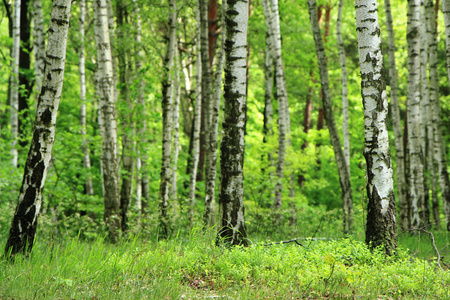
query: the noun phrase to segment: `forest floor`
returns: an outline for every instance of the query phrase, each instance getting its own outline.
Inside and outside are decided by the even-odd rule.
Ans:
[[[370,252],[362,241],[352,238],[329,240],[299,239],[300,245],[294,242],[268,245],[268,241],[255,243],[247,248],[236,247],[231,249],[215,246],[215,234],[198,231],[186,237],[178,237],[163,241],[145,241],[135,236],[112,246],[101,239],[91,242],[74,239],[56,240],[38,239],[29,258],[17,257],[14,263],[0,259],[0,299],[304,299],[346,298],[355,299],[441,299],[450,298],[450,275],[447,264],[449,236],[446,232],[433,232],[440,258],[440,269],[437,263],[437,253],[428,234],[413,234],[407,233],[400,235],[400,246],[396,257],[387,257],[380,251]]]

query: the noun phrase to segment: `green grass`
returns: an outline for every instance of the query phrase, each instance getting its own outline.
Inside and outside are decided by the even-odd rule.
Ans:
[[[144,241],[138,238],[124,240],[115,245],[111,245],[98,238],[95,242],[86,242],[76,239],[55,241],[49,240],[37,240],[33,251],[29,258],[17,257],[16,262],[0,261],[0,299],[209,299],[213,298],[228,299],[278,299],[325,298],[329,297],[346,298],[359,297],[363,299],[402,298],[410,299],[449,298],[450,275],[447,271],[438,269],[433,258],[436,253],[427,248],[431,243],[426,235],[401,235],[400,242],[406,245],[400,247],[397,257],[386,257],[379,251],[370,252],[362,242],[351,239],[324,241],[302,241],[304,247],[292,244],[265,246],[261,243],[256,243],[249,247],[228,249],[216,246],[214,233],[192,232],[190,236],[174,238],[167,241]],[[440,251],[448,242],[447,233],[435,233]]]

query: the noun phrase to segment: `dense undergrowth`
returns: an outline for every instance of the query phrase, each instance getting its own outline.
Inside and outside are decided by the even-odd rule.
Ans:
[[[75,238],[65,239],[61,238],[37,239],[33,252],[28,258],[17,256],[14,263],[1,259],[0,264],[0,299],[213,299],[279,299],[326,298],[331,297],[373,299],[398,298],[414,299],[450,297],[450,273],[446,270],[445,257],[441,262],[443,270],[438,268],[434,257],[436,256],[428,236],[404,234],[400,236],[400,247],[396,257],[387,257],[380,251],[370,252],[363,242],[354,237],[337,239],[300,239],[301,246],[295,243],[267,245],[269,241],[254,241],[250,247],[228,249],[222,246],[216,246],[214,231],[206,232],[194,229],[187,235],[176,235],[170,240],[144,239],[138,236],[125,239],[113,246],[98,237],[94,242]],[[435,234],[438,249],[445,255],[449,236],[442,231]],[[407,249],[409,243],[413,248]]]

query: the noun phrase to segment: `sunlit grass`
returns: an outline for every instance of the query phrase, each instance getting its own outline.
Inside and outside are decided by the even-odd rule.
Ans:
[[[303,247],[294,243],[266,246],[261,241],[249,247],[228,249],[216,246],[214,232],[203,232],[195,229],[189,236],[178,237],[165,241],[145,241],[138,237],[126,239],[115,245],[108,244],[100,238],[93,242],[86,242],[75,238],[61,241],[38,240],[29,258],[18,256],[14,263],[2,260],[0,264],[0,298],[13,299],[142,299],[205,299],[209,297],[226,297],[222,299],[242,299],[273,298],[284,299],[336,297],[349,298],[356,297],[369,298],[449,298],[450,274],[437,268],[435,261],[418,259],[410,253],[418,250],[428,256],[433,254],[424,248],[413,250],[401,246],[397,256],[386,258],[381,251],[370,252],[362,242],[351,239],[324,241],[302,241]],[[443,246],[447,242],[445,233],[437,233],[438,244]],[[400,239],[408,241],[417,240],[418,235]],[[428,244],[428,238],[421,236],[421,245]]]

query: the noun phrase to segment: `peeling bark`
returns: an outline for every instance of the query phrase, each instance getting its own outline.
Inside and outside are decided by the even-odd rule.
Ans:
[[[384,246],[384,251],[389,255],[394,255],[397,247],[396,219],[395,210],[395,201],[393,185],[393,172],[390,157],[387,125],[388,105],[384,72],[385,72],[381,50],[380,31],[378,20],[376,0],[356,0],[355,4],[356,14],[356,26],[358,42],[359,58],[361,70],[361,91],[364,107],[364,119],[365,137],[364,154],[367,166],[367,183],[368,207],[366,234],[366,243],[373,249],[379,246]]]

